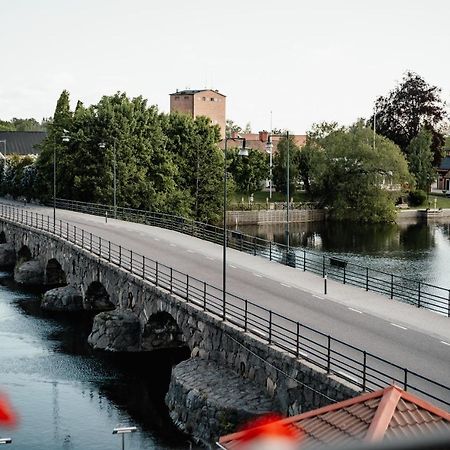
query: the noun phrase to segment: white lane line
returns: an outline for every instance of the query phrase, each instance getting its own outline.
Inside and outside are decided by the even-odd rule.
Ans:
[[[441,343],[445,345],[450,346],[450,343],[444,341],[440,341]]]
[[[313,294],[312,296],[319,299],[325,299],[323,297],[316,295]]]
[[[407,330],[407,328],[400,325],[393,323],[389,323],[393,326],[404,330]]]
[[[229,264],[229,267],[232,268],[236,269],[236,266],[235,266],[231,264]]]
[[[362,314],[362,311],[349,307],[348,308],[348,309],[355,312],[359,314]]]
[[[195,251],[190,249],[188,249],[187,252],[190,253],[195,253]]]
[[[257,277],[262,278],[263,276],[257,273],[253,273],[254,276]]]
[[[338,371],[336,372],[343,376],[347,378],[348,379],[355,381],[357,384],[358,380],[356,378],[345,372],[341,371]]]
[[[153,239],[156,241],[160,241],[160,239],[155,237]]]
[[[289,288],[293,287],[289,285],[284,283],[279,283],[283,286]]]
[[[172,247],[176,247],[176,244],[170,243],[169,245]]]
[[[212,257],[208,256],[207,255],[207,259],[211,260],[212,261],[216,260]]]

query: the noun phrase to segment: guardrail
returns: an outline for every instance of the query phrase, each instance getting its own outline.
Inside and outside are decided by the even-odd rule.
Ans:
[[[437,286],[360,265],[333,256],[329,256],[300,248],[288,248],[284,245],[231,230],[227,230],[228,236],[227,242],[229,247],[303,270],[347,284],[356,286],[366,290],[380,293],[391,299],[397,299],[417,307],[431,310],[450,317],[450,289]],[[118,207],[116,211],[116,217],[123,220],[142,223],[172,230],[212,242],[223,244],[223,229],[215,226],[177,216],[154,212]],[[61,199],[57,199],[57,207],[70,210],[105,216],[114,217],[114,208],[110,205],[106,205]]]
[[[58,237],[156,286],[164,289],[181,299],[227,322],[294,357],[303,359],[319,367],[327,372],[360,388],[364,391],[377,389],[396,382],[405,389],[414,391],[450,408],[450,388],[425,376],[377,356],[313,328],[290,319],[241,297],[226,292],[226,302],[223,304],[223,291],[219,288],[138,253],[132,251],[65,221],[59,220],[55,222],[48,216],[1,203],[0,217]]]

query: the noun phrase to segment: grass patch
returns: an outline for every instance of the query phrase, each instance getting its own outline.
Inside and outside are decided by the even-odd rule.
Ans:
[[[420,206],[412,208],[410,209],[421,209],[434,208],[435,206],[435,198],[436,200],[436,208],[438,209],[442,208],[443,209],[449,209],[450,207],[450,197],[446,197],[442,194],[431,194],[428,196],[428,200],[426,200]]]

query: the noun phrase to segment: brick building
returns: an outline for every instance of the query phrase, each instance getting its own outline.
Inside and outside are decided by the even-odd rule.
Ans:
[[[204,116],[209,117],[214,125],[219,125],[222,139],[224,138],[226,125],[226,96],[222,94],[217,90],[204,89],[202,90],[183,90],[170,94],[170,112],[178,112],[187,114],[194,118],[198,116]]]

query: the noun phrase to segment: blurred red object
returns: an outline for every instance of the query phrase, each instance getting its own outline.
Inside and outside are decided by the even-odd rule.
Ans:
[[[264,449],[285,450],[297,449],[303,438],[303,433],[297,426],[285,422],[281,416],[273,414],[261,417],[247,424],[241,431],[239,449]]]
[[[17,416],[12,407],[6,395],[0,393],[0,426],[11,427],[16,426],[18,420]]]

